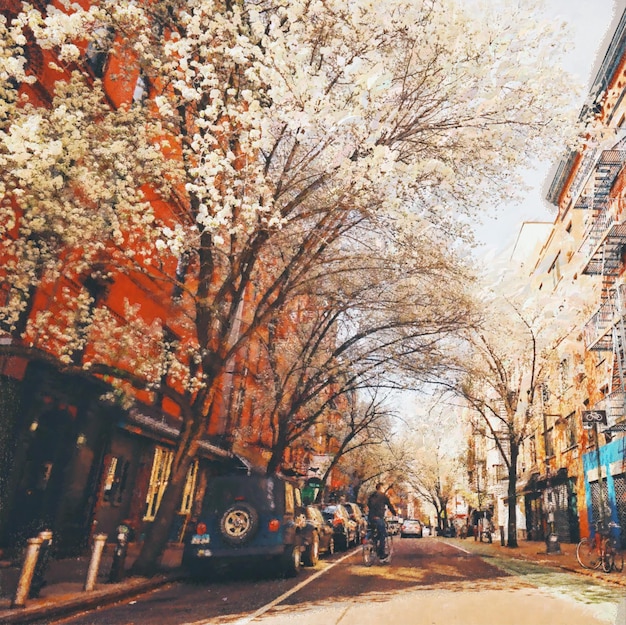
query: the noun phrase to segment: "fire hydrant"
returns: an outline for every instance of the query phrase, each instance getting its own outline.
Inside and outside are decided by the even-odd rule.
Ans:
[[[108,580],[109,583],[115,583],[123,580],[125,572],[125,562],[128,549],[128,545],[134,538],[134,533],[128,521],[124,521],[116,528],[116,543],[113,556],[113,560]]]

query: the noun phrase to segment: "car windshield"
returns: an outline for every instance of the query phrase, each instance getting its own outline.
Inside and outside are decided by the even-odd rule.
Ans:
[[[332,519],[336,514],[340,516],[343,516],[341,512],[341,509],[337,506],[328,506],[322,511],[325,518],[330,519]]]

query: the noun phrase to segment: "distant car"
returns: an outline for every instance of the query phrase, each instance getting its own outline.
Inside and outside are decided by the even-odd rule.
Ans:
[[[308,566],[315,566],[318,561],[320,553],[333,554],[335,550],[334,541],[334,532],[333,528],[324,518],[320,509],[313,505],[308,505],[305,510],[306,524],[302,531],[304,546],[304,550],[302,555],[303,563]]]
[[[357,534],[355,543],[360,544],[367,532],[367,521],[359,505],[353,502],[343,504],[347,510],[351,518],[356,524],[356,530]]]
[[[423,534],[423,529],[422,525],[420,521],[416,519],[405,519],[401,526],[400,533],[401,538],[412,537],[422,538]]]
[[[356,539],[357,533],[356,528],[356,524],[351,518],[345,506],[338,504],[331,504],[326,506],[322,509],[322,513],[325,520],[330,523],[334,530],[334,543],[336,548],[340,550],[346,550],[352,545],[356,544]]]

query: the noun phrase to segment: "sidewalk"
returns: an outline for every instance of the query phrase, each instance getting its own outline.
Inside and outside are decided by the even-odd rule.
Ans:
[[[88,592],[84,591],[90,555],[50,561],[44,576],[46,584],[41,590],[39,597],[27,600],[25,607],[11,608],[21,572],[21,564],[0,561],[0,625],[25,624],[48,618],[63,616],[128,598],[182,577],[183,573],[180,567],[183,548],[179,545],[172,545],[165,552],[161,560],[161,572],[155,576],[150,578],[128,576],[118,583],[107,583],[113,560],[114,544],[107,544],[103,554],[94,590]],[[130,545],[124,568],[129,569],[138,553],[137,546]]]
[[[500,557],[506,557],[525,560],[583,575],[616,585],[626,587],[626,565],[622,573],[616,572],[606,573],[601,570],[588,570],[581,567],[576,558],[576,544],[560,543],[560,553],[547,553],[545,542],[519,540],[517,549],[501,546],[500,542],[495,540],[492,544],[475,541],[471,536],[465,539],[455,538],[438,538],[463,548],[472,553],[488,557],[496,555]]]

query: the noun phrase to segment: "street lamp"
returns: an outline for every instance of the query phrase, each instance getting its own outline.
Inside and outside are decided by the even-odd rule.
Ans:
[[[597,521],[601,526],[605,521],[605,510],[603,490],[603,482],[602,467],[600,449],[598,424],[607,425],[607,414],[605,410],[591,410],[582,412],[583,427],[593,430],[597,470],[598,472],[598,490],[599,518]]]
[[[555,500],[555,496],[552,481],[551,469],[549,461],[549,457],[555,454],[553,448],[549,449],[548,440],[548,430],[547,417],[555,418],[555,424],[562,424],[562,415],[558,414],[548,414],[542,411],[544,435],[544,461],[546,472],[546,502],[545,509],[547,513],[547,517],[548,533],[546,537],[546,553],[561,553],[559,540],[555,525],[555,517],[557,506]]]

